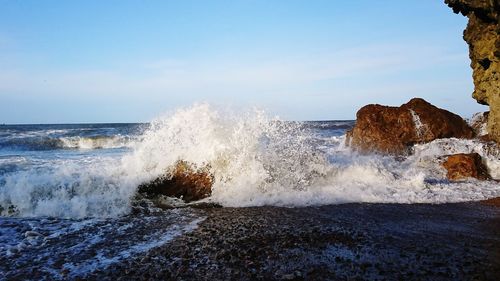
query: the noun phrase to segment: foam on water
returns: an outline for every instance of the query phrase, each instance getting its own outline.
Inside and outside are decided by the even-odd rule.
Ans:
[[[83,278],[89,273],[98,270],[104,270],[111,265],[129,260],[152,249],[166,244],[176,237],[194,230],[204,218],[191,210],[184,208],[163,211],[152,207],[148,212],[116,218],[96,218],[74,219],[69,220],[56,218],[1,218],[0,225],[2,232],[0,239],[0,279],[25,279],[33,276],[32,272],[42,272],[46,276],[50,276],[50,280],[63,280]],[[1,275],[5,273],[7,277]]]
[[[50,162],[43,166],[6,174],[2,178],[0,182],[0,205],[4,208],[3,213],[4,215],[9,213],[10,206],[14,206],[13,214],[23,216],[49,216],[78,218],[89,216],[114,216],[128,212],[130,205],[130,199],[136,187],[122,180],[124,171],[116,164],[117,159],[96,157],[75,161],[70,159]]]
[[[179,160],[192,163],[195,168],[207,167],[214,176],[213,194],[208,200],[227,206],[258,206],[265,205],[298,206],[352,202],[392,202],[409,203],[426,202],[437,203],[484,199],[500,195],[500,187],[498,182],[469,180],[452,184],[445,180],[445,172],[439,164],[439,156],[460,152],[477,152],[485,158],[494,178],[499,178],[500,158],[497,150],[475,140],[446,139],[416,146],[414,155],[403,160],[381,155],[359,155],[344,147],[344,136],[320,134],[299,122],[284,122],[256,110],[238,114],[216,110],[206,104],[199,104],[188,108],[179,109],[172,114],[154,120],[138,141],[133,143],[131,151],[118,158],[104,156],[84,158],[77,161],[67,160],[54,163],[50,166],[9,173],[0,178],[0,205],[4,207],[3,215],[7,213],[7,206],[14,205],[19,216],[60,216],[64,217],[115,216],[127,212],[138,185],[162,175]]]

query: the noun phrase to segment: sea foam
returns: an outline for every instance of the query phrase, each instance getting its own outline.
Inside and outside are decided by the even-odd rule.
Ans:
[[[289,207],[354,202],[437,203],[477,200],[500,196],[500,187],[496,181],[479,181],[472,179],[460,182],[450,182],[445,179],[445,170],[440,166],[441,156],[454,153],[477,152],[485,158],[492,176],[498,179],[500,175],[500,159],[498,151],[476,140],[445,139],[415,146],[413,155],[404,159],[380,155],[359,155],[344,145],[345,136],[321,134],[300,122],[285,122],[257,110],[235,113],[218,110],[206,104],[197,104],[153,120],[138,141],[131,143],[131,150],[119,158],[97,157],[74,161],[56,162],[50,167],[34,167],[30,169],[7,174],[0,179],[0,202],[4,215],[8,213],[9,206],[14,206],[15,215],[28,216],[94,217],[113,216],[128,213],[138,185],[152,180],[164,174],[166,170],[180,160],[190,163],[196,168],[207,167],[214,177],[212,196],[205,200],[234,207],[272,205]]]

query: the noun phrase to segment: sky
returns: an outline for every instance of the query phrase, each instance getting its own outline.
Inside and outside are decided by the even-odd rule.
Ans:
[[[436,105],[466,117],[488,108],[477,104],[471,97],[473,86],[467,46],[461,37],[467,19],[454,13],[442,1],[430,0],[387,1],[283,0],[169,1],[109,0],[104,1],[0,0],[0,123],[146,122],[163,113],[202,102],[224,107],[238,108],[257,107],[286,120],[324,120],[355,119],[355,113],[362,106],[371,103],[399,105],[414,97],[421,97]]]

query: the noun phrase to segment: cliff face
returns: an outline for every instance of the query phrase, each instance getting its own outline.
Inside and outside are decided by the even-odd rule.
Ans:
[[[469,56],[471,60],[471,66],[473,70],[474,90],[473,96],[480,104],[490,105],[490,114],[488,122],[487,130],[491,138],[500,143],[500,37],[500,0],[445,0],[445,3],[452,8],[455,13],[461,13],[469,19],[463,38],[469,44]]]

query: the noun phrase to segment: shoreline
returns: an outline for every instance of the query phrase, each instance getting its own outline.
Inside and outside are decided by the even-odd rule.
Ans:
[[[183,235],[164,245],[144,254],[113,265],[104,270],[94,272],[84,278],[91,279],[145,280],[149,279],[186,280],[335,280],[418,280],[422,279],[441,280],[493,280],[500,275],[500,208],[496,205],[491,206],[488,201],[439,204],[387,204],[353,203],[315,207],[293,208],[270,207],[228,208],[214,208],[196,209],[205,219],[194,231]]]

